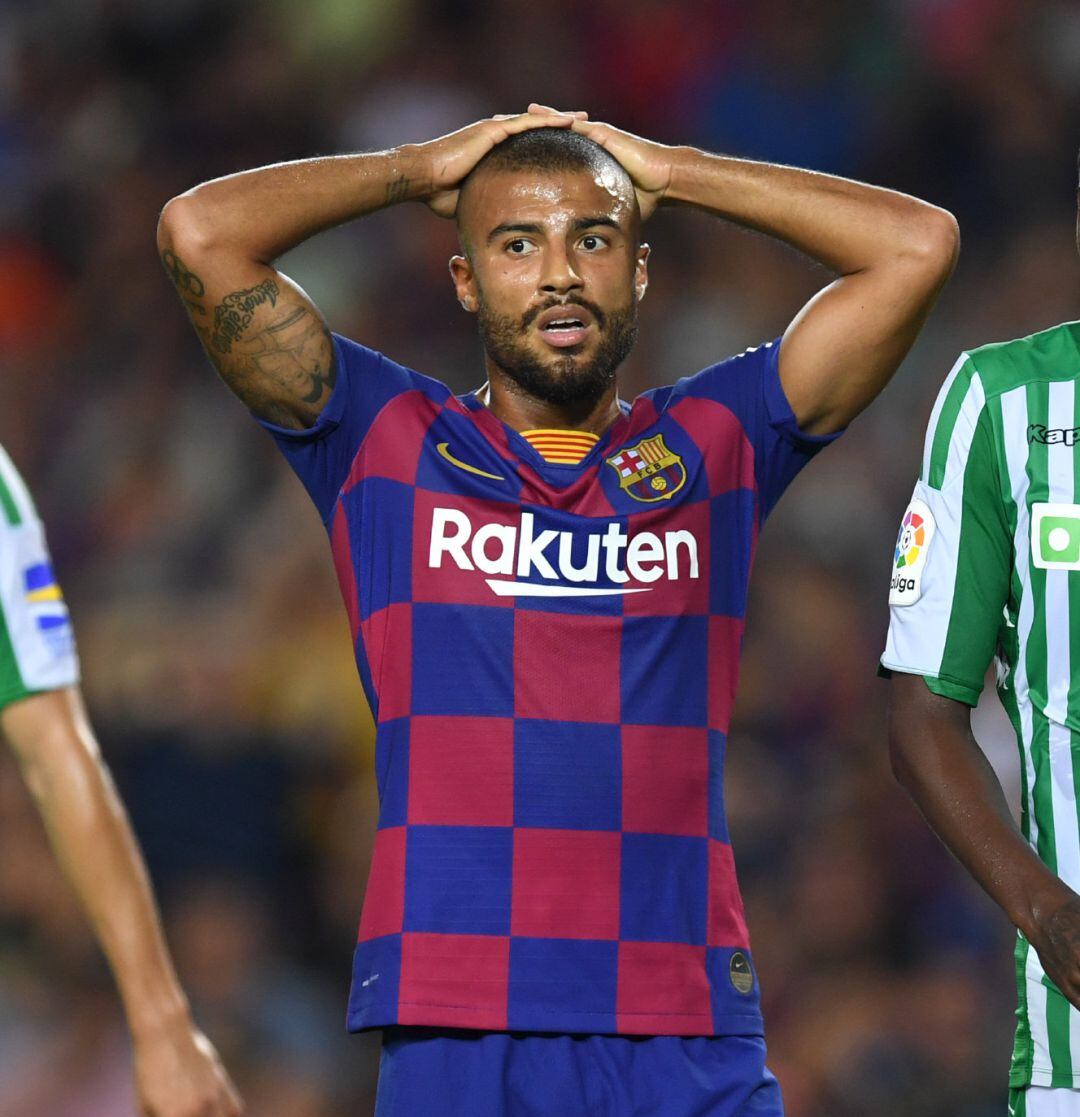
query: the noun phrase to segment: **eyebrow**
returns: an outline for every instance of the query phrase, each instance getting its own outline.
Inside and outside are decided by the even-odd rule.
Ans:
[[[490,244],[499,237],[508,233],[525,233],[538,234],[543,232],[543,227],[535,223],[504,223],[493,228],[489,233],[485,243]],[[618,222],[609,216],[598,215],[579,218],[573,223],[572,231],[576,232],[595,227],[609,227],[621,232]]]

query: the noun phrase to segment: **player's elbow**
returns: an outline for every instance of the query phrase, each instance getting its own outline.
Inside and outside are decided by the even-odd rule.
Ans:
[[[913,218],[904,243],[904,256],[907,261],[920,269],[936,286],[945,281],[953,270],[960,251],[960,232],[957,220],[950,211],[928,204],[920,204],[917,215]]]
[[[190,191],[170,199],[162,209],[157,226],[157,246],[160,253],[169,250],[187,260],[194,259],[210,250],[213,245],[212,225],[203,207]]]

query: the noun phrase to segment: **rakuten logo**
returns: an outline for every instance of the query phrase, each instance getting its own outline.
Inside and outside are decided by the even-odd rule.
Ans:
[[[609,523],[604,530],[576,536],[579,562],[584,541],[584,561],[575,566],[574,533],[550,529],[536,531],[534,513],[522,513],[519,526],[487,522],[477,529],[467,514],[457,509],[435,508],[432,515],[428,567],[439,569],[447,559],[463,570],[475,570],[504,578],[486,578],[487,585],[499,596],[592,596],[648,592],[650,586],[625,587],[630,580],[649,584],[661,579],[699,578],[698,544],[694,535],[688,530],[667,531],[662,536],[648,531],[630,535],[617,523]],[[602,573],[609,585],[597,586]],[[537,576],[545,581],[517,581]]]

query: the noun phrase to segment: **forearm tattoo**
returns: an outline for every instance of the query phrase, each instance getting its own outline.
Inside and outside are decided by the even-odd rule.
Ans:
[[[388,184],[386,191],[386,200],[387,204],[395,203],[406,199],[411,186],[411,181],[407,176],[402,176]]]

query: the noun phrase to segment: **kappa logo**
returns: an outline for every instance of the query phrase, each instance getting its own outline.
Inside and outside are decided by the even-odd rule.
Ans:
[[[1041,424],[1030,424],[1027,431],[1027,439],[1030,444],[1036,443],[1046,445],[1062,445],[1073,448],[1080,439],[1080,427],[1068,428],[1048,428]]]
[[[618,474],[620,486],[629,496],[638,501],[651,503],[670,499],[684,486],[687,476],[681,457],[666,446],[662,433],[621,450],[605,460]]]

